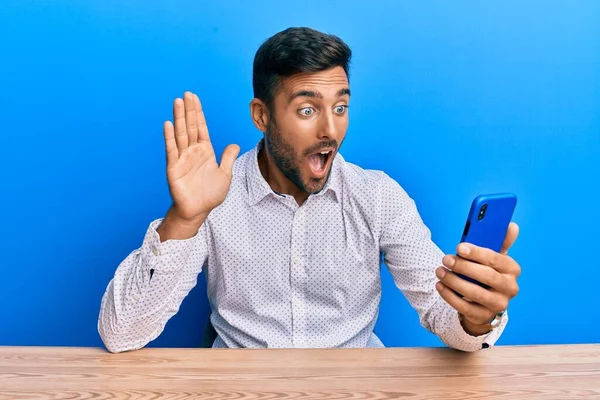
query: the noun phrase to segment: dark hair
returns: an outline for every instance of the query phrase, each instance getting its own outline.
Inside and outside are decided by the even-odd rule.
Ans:
[[[253,83],[254,97],[264,101],[270,109],[281,78],[304,72],[318,72],[339,66],[343,67],[349,80],[349,66],[352,54],[350,48],[339,37],[323,33],[310,28],[302,27],[292,27],[278,33],[266,40],[257,51],[254,59],[253,70]]]

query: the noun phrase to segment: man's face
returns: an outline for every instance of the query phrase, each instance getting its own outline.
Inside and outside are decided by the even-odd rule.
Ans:
[[[265,137],[268,151],[281,172],[300,189],[308,193],[315,193],[322,189],[330,173],[333,159],[339,149],[346,134],[348,123],[348,109],[350,94],[347,75],[341,66],[329,70],[315,73],[304,73],[284,78],[273,102],[274,106]]]

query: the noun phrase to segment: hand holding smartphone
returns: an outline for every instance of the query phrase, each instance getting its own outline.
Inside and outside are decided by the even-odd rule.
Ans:
[[[516,206],[517,198],[515,194],[509,193],[499,193],[497,194],[489,194],[477,196],[473,201],[466,222],[461,240],[461,242],[466,242],[498,252],[500,252],[504,240]],[[485,288],[489,287],[469,277],[460,274],[456,274],[466,280],[479,285]]]

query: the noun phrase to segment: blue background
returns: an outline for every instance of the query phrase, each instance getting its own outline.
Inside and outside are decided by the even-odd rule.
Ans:
[[[446,252],[452,252],[459,240],[471,200],[476,194],[511,190],[520,196],[514,218],[522,232],[511,253],[522,265],[521,292],[510,305],[511,321],[498,344],[579,343],[600,341],[599,259],[600,213],[598,205],[600,177],[600,1],[553,1],[359,2],[127,1],[100,0],[83,2],[2,1],[0,8],[0,152],[2,229],[0,235],[0,345],[101,345],[96,326],[101,296],[120,261],[141,244],[148,222],[165,214],[170,202],[166,182],[162,122],[171,118],[172,101],[189,89],[200,94],[217,153],[233,141],[248,151],[260,138],[249,117],[253,55],[264,39],[289,26],[309,26],[341,36],[353,49],[351,123],[342,151],[346,159],[364,167],[384,170],[399,182],[415,200],[437,243]],[[415,315],[384,269],[384,292],[377,332],[387,346],[438,346],[441,342],[421,328]],[[208,312],[204,276],[152,346],[199,346]]]

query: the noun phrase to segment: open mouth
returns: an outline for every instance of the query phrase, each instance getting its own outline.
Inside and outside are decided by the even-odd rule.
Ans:
[[[308,161],[311,171],[315,177],[319,178],[323,177],[328,169],[334,154],[334,149],[324,149],[309,156]]]

